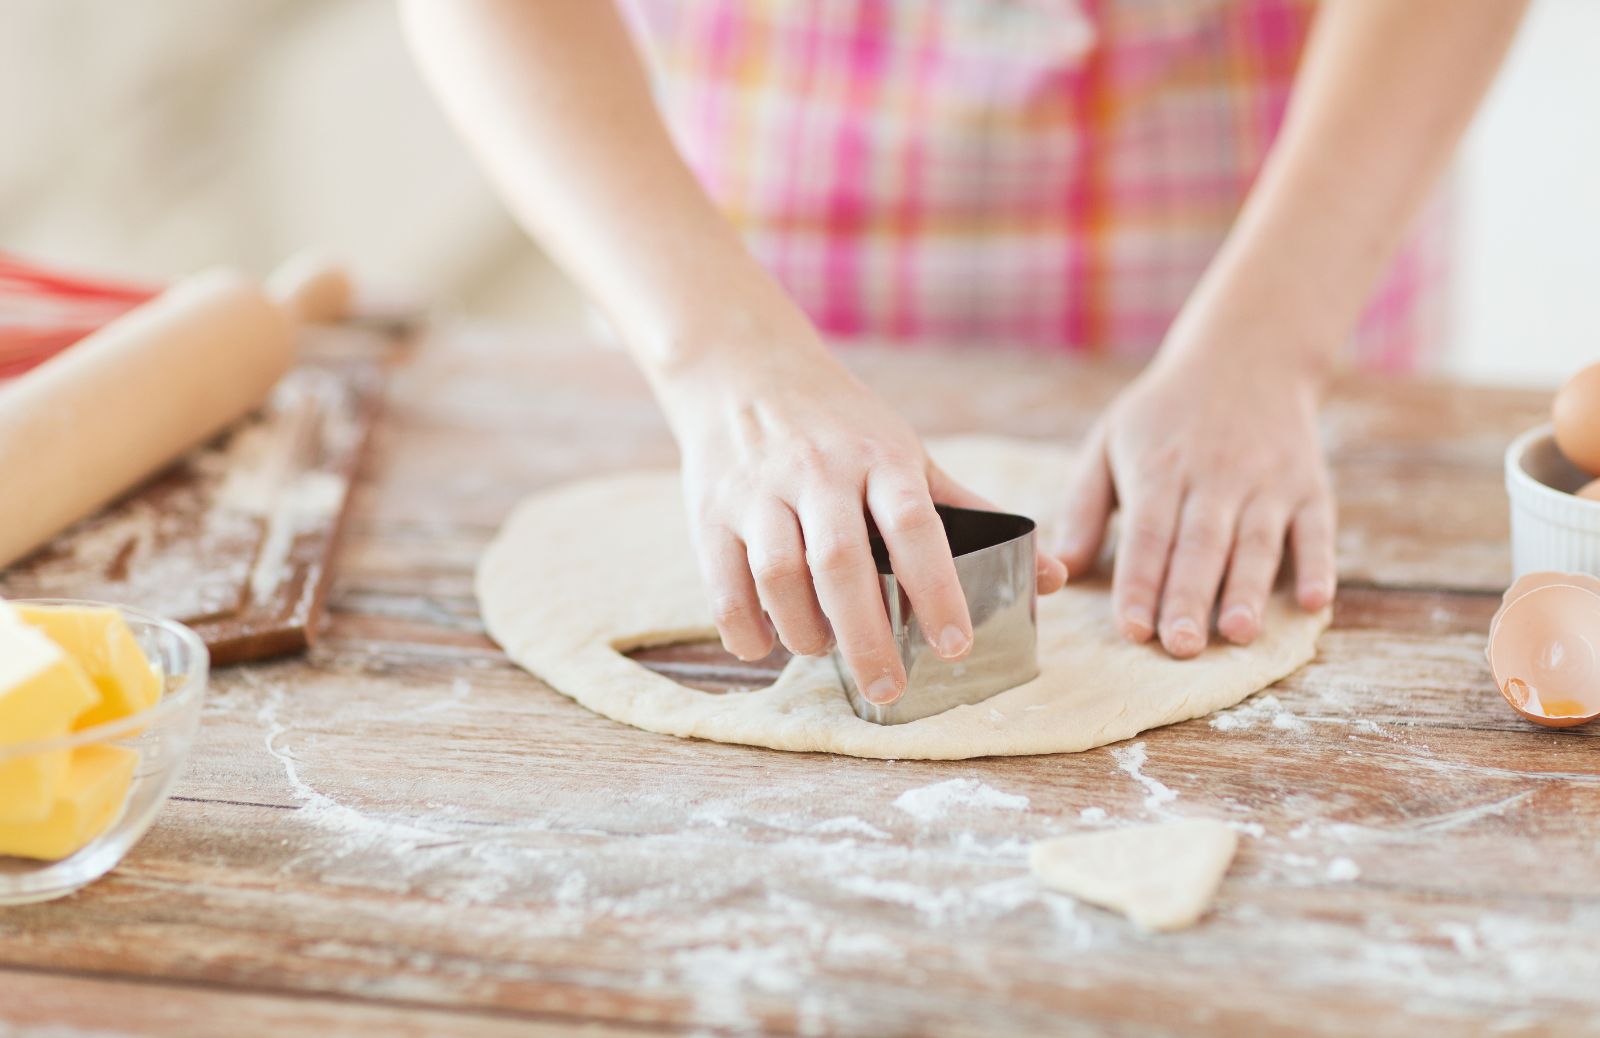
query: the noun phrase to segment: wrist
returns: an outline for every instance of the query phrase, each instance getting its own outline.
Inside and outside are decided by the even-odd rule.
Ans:
[[[1184,366],[1224,366],[1231,370],[1254,372],[1275,383],[1301,385],[1319,394],[1337,368],[1337,358],[1352,329],[1355,320],[1330,313],[1307,293],[1290,287],[1281,278],[1256,275],[1235,268],[1209,271],[1178,315],[1163,342],[1157,361]]]
[[[701,316],[705,319],[685,324],[662,336],[661,348],[644,367],[656,397],[680,442],[691,431],[737,419],[738,414],[774,405],[812,389],[833,396],[840,379],[854,380],[827,350],[820,337],[796,307],[791,315],[778,311],[720,307]]]

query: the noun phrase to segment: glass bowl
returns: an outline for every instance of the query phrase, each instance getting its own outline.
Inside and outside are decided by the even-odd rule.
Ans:
[[[0,905],[32,903],[67,896],[111,871],[147,831],[172,789],[189,754],[198,725],[208,683],[209,653],[197,634],[181,624],[134,609],[112,605],[120,613],[149,660],[164,675],[165,687],[161,701],[148,710],[54,739],[0,746],[0,767],[34,757],[96,746],[115,747],[135,753],[132,778],[119,813],[95,837],[71,855],[54,861],[0,855]],[[93,607],[106,608],[108,604],[60,599],[9,600],[14,604]]]

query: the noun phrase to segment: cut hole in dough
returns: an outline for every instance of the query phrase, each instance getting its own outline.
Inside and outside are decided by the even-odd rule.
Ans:
[[[747,693],[770,687],[778,678],[792,656],[779,644],[766,658],[754,661],[742,661],[726,651],[718,639],[699,639],[681,643],[636,649],[624,655],[651,672],[668,678],[681,686],[712,694]]]

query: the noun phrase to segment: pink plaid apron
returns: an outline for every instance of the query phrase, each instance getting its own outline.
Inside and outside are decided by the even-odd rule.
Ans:
[[[1012,346],[1144,358],[1153,351],[1227,231],[1278,128],[1314,7],[1309,0],[650,0],[630,0],[629,15],[656,77],[660,102],[683,153],[760,259],[831,338]],[[1437,204],[1421,219],[1373,297],[1351,349],[1356,364],[1382,370],[1406,370],[1435,349],[1443,330],[1447,222]]]

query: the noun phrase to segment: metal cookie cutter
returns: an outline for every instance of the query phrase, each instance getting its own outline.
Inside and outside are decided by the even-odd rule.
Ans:
[[[906,594],[892,570],[883,538],[873,533],[871,545],[892,630],[908,679],[905,693],[893,703],[883,707],[865,700],[837,649],[833,658],[856,715],[879,724],[902,724],[962,705],[976,703],[1037,677],[1035,522],[1023,516],[942,506],[936,508],[943,521],[973,626],[973,648],[965,659],[952,663],[937,657],[924,635]]]

